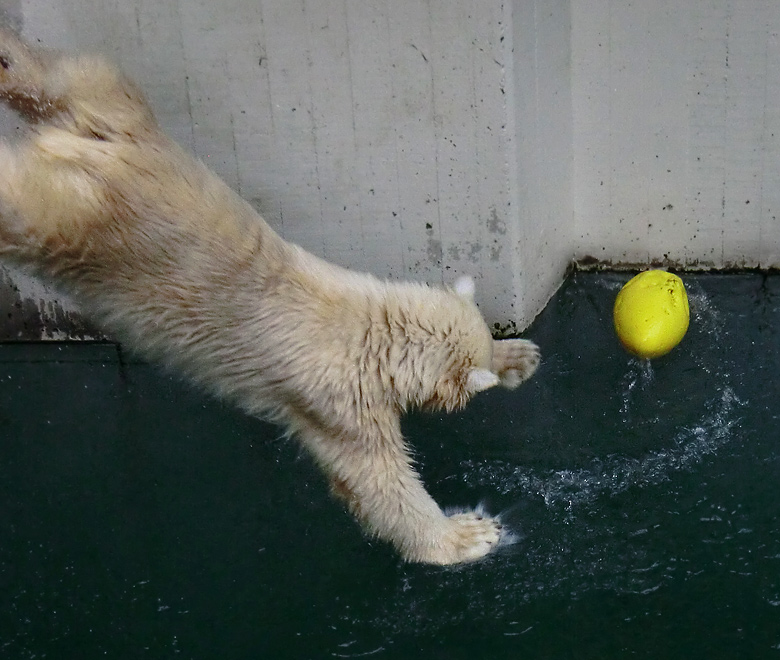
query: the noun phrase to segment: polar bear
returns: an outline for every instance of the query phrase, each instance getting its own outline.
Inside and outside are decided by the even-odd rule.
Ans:
[[[305,446],[325,474],[335,495],[340,497],[369,534],[391,543],[404,560],[444,565],[478,559],[494,549],[504,534],[499,520],[475,510],[446,514],[426,491],[415,469],[400,429],[400,416],[410,407],[451,410],[462,407],[472,395],[500,383],[513,388],[533,374],[540,360],[537,347],[527,340],[494,341],[473,300],[473,283],[465,280],[448,290],[411,283],[391,283],[334,266],[283,240],[227,185],[163,134],[140,90],[100,57],[66,56],[27,45],[9,31],[0,31],[0,98],[30,122],[29,134],[18,145],[0,144],[0,258],[66,289],[107,332],[147,359],[157,360],[249,412],[279,422]]]

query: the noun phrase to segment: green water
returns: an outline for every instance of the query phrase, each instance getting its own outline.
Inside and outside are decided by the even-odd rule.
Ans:
[[[564,658],[780,658],[780,384],[780,275],[687,275],[693,317],[690,331],[678,350],[648,366],[622,353],[611,331],[611,302],[628,275],[577,275],[566,284],[526,335],[540,343],[545,361],[533,381],[514,392],[492,391],[477,398],[464,413],[447,416],[414,415],[404,422],[428,488],[443,506],[485,504],[490,512],[500,511],[519,539],[479,564],[444,569],[401,564],[385,545],[366,541],[328,492],[310,461],[273,426],[245,417],[146,365],[121,359],[112,345],[0,345],[0,658]]]

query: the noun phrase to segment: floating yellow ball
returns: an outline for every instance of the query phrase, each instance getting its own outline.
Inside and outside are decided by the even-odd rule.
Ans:
[[[630,352],[639,357],[649,359],[659,357],[671,351],[684,337],[689,325],[689,307],[685,288],[681,279],[675,275],[662,270],[650,270],[641,273],[626,283],[617,296],[614,307],[614,324],[617,335],[624,347]]]

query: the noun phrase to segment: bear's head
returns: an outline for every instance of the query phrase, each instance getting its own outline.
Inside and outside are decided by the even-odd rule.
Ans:
[[[408,404],[430,410],[455,410],[463,407],[474,394],[499,384],[499,376],[491,371],[493,344],[492,336],[474,301],[474,282],[469,278],[460,278],[451,289],[418,289],[419,294],[408,298],[398,307],[399,317],[403,317],[403,346],[396,342],[390,352],[395,386],[400,404],[404,409]]]

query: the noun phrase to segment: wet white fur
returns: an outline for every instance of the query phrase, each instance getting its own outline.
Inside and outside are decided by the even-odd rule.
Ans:
[[[521,340],[494,342],[473,301],[474,282],[461,280],[452,291],[408,283],[391,283],[336,267],[281,239],[251,208],[212,173],[163,135],[138,89],[101,58],[61,56],[28,47],[9,32],[0,32],[0,97],[32,123],[29,135],[19,146],[0,145],[0,257],[64,287],[110,333],[142,355],[164,363],[245,410],[278,421],[300,440],[322,469],[335,492],[369,533],[390,542],[406,560],[445,564],[478,559],[500,541],[500,522],[475,510],[446,515],[426,491],[413,467],[398,421],[409,406],[450,410],[463,406],[474,393],[503,382],[514,387],[533,373],[540,357],[534,344]]]

